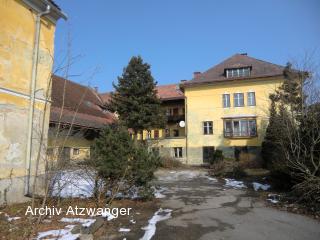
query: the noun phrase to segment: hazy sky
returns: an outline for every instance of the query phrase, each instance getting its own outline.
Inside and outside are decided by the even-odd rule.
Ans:
[[[117,76],[121,75],[123,69],[133,55],[141,55],[143,59],[151,65],[152,74],[159,84],[176,83],[183,79],[191,79],[193,71],[204,71],[236,53],[246,52],[250,56],[283,65],[289,60],[301,58],[305,52],[316,52],[316,56],[320,59],[320,0],[263,0],[249,1],[245,0],[237,1],[225,0],[221,1],[209,0],[109,0],[54,0],[68,16],[68,21],[59,20],[57,27],[55,39],[55,57],[57,66],[67,65],[63,63],[69,48],[72,56],[81,56],[75,60],[70,69],[70,79],[83,84],[89,84],[93,87],[98,86],[100,92],[112,90],[112,82],[117,80]],[[71,48],[68,47],[68,34],[71,38]]]

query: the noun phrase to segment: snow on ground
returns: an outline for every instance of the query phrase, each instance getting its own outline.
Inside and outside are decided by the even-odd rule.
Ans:
[[[92,197],[95,185],[95,171],[75,170],[65,170],[67,171],[62,171],[55,174],[53,178],[52,185],[52,196],[58,196],[66,198],[69,197],[78,197],[83,198]],[[102,182],[100,182],[100,187],[102,187]]]
[[[142,197],[139,194],[139,188],[135,186],[132,186],[131,188],[126,191],[126,193],[124,193],[120,191],[116,193],[115,192],[114,198],[117,199],[139,199]],[[107,197],[111,197],[112,195],[112,193],[109,189],[106,194]]]
[[[132,230],[128,228],[121,228],[120,227],[119,232],[130,232]]]
[[[37,240],[41,240],[45,239],[48,240],[52,239],[59,240],[75,240],[79,238],[80,236],[80,234],[72,234],[71,232],[75,225],[68,225],[63,229],[55,230],[51,230],[43,232],[39,232],[37,238]]]
[[[134,219],[132,219],[129,221],[133,224],[137,223],[136,222]]]
[[[269,189],[270,189],[271,186],[268,184],[263,184],[255,182],[251,183],[253,184],[253,187],[255,191],[258,191],[260,189],[265,191]]]
[[[6,213],[4,214],[8,221],[10,222],[16,220],[21,219],[21,217],[11,217]],[[3,212],[0,212],[1,215]]]
[[[276,194],[268,194],[268,196],[267,201],[268,201],[274,204],[278,203],[280,200],[280,195]]]
[[[81,223],[83,227],[90,227],[96,220],[97,219],[92,219],[76,218],[63,218],[59,221],[62,222],[73,223],[77,222],[75,223]]]
[[[144,236],[139,240],[149,240],[152,238],[156,231],[156,226],[157,222],[158,222],[171,218],[171,214],[172,210],[170,209],[164,209],[160,208],[153,216],[148,222],[148,226],[142,228],[142,230],[145,230]]]
[[[168,190],[168,189],[164,187],[160,187],[156,186],[158,187],[152,187],[154,191],[154,194],[155,198],[164,198],[167,196],[162,193],[167,190]]]
[[[223,180],[227,181],[226,182],[225,186],[227,186],[239,189],[242,188],[248,188],[244,185],[243,181],[237,181],[233,179],[229,179],[227,178]]]

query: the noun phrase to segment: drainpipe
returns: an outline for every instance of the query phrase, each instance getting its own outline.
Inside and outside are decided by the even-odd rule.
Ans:
[[[37,13],[36,17],[35,28],[35,39],[33,51],[32,73],[31,74],[31,85],[30,102],[29,106],[28,127],[27,143],[26,164],[26,169],[25,186],[24,193],[26,196],[30,196],[30,181],[31,171],[32,149],[33,128],[34,112],[35,98],[36,86],[37,72],[39,52],[40,33],[41,25],[41,17],[45,15],[50,13],[50,5],[47,5],[46,11]]]

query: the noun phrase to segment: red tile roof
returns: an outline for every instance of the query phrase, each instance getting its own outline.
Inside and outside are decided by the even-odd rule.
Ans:
[[[246,79],[262,78],[267,77],[278,76],[283,75],[284,66],[282,66],[271,63],[250,57],[246,55],[242,54],[236,54],[231,57],[218,64],[189,81],[184,82],[181,86],[186,86],[202,84],[213,83],[223,81]],[[227,78],[225,75],[225,70],[233,68],[240,68],[243,67],[251,67],[251,73],[249,77],[239,77]]]
[[[174,100],[184,99],[184,95],[182,91],[179,89],[179,85],[177,84],[171,84],[167,85],[160,85],[156,87],[158,97],[163,101]],[[100,97],[105,104],[109,102],[111,98],[111,92],[108,92],[100,94]]]
[[[184,95],[182,91],[180,89],[178,84],[172,84],[168,85],[160,85],[156,87],[157,92],[158,96],[161,100],[173,100],[184,99]]]
[[[94,90],[89,87],[84,86],[66,79],[53,75],[52,78],[52,88],[50,122],[61,122],[66,124],[70,124],[73,122],[76,125],[92,128],[101,128],[104,124],[108,124],[112,123],[115,119],[113,114],[102,109],[103,103],[99,95]],[[60,120],[60,114],[63,107],[62,117]],[[72,120],[74,115],[75,117],[73,121]],[[63,95],[64,97],[64,104],[63,101]],[[64,90],[64,85],[65,87],[65,93]]]
[[[100,94],[100,98],[101,98],[103,103],[105,104],[110,102],[111,96],[111,92],[108,92]]]

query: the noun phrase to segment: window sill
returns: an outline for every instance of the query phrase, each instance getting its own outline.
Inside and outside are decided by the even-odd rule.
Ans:
[[[249,139],[256,138],[259,136],[255,135],[257,136],[224,136],[224,138],[231,139]]]

